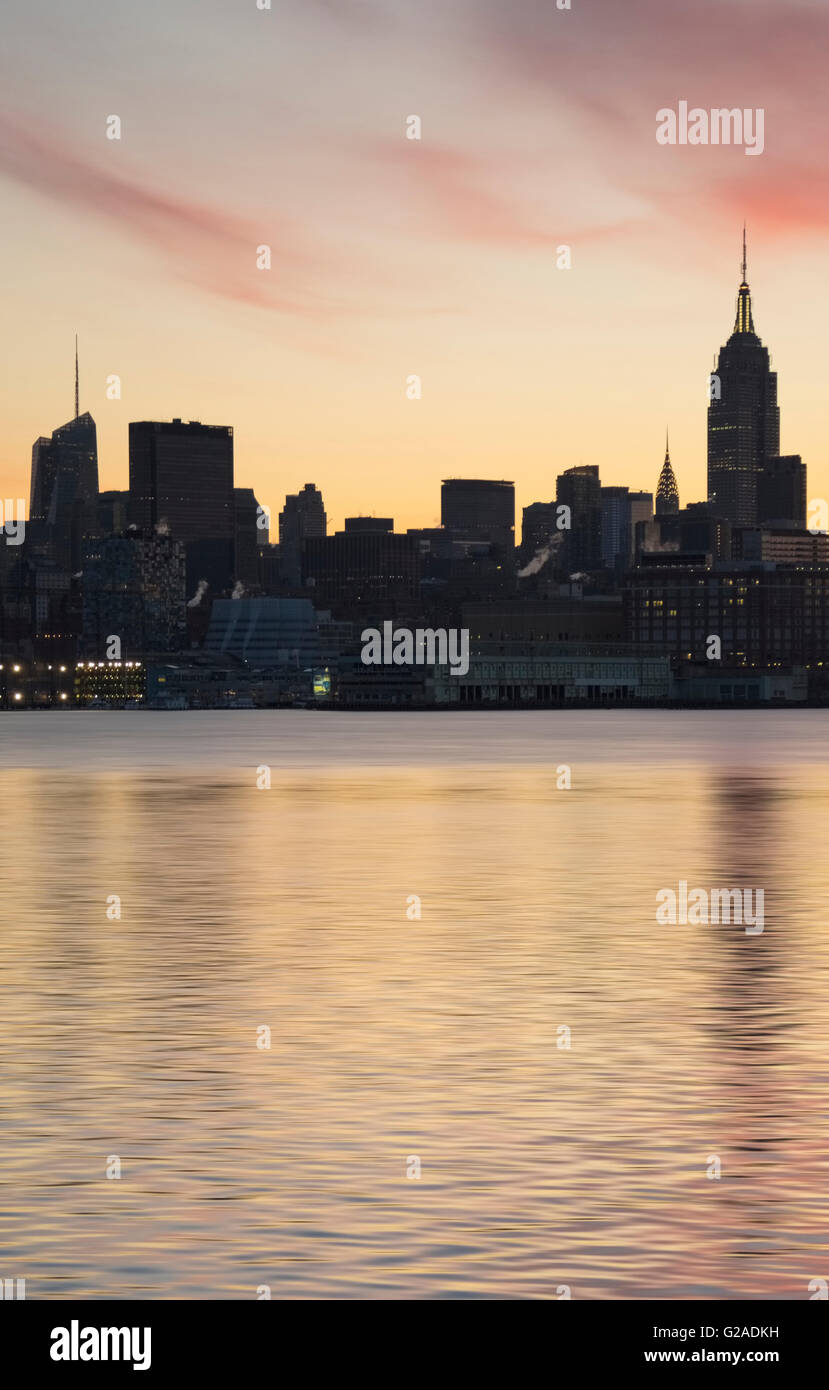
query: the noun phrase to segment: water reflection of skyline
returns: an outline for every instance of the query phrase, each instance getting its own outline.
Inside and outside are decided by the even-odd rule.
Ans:
[[[786,968],[787,957],[796,949],[796,900],[778,855],[785,842],[786,787],[779,775],[730,770],[712,777],[712,861],[719,884],[764,891],[764,931],[752,936],[735,924],[712,929],[712,1000],[705,1020],[720,1060],[722,1100],[717,1139],[723,1150],[723,1175],[720,1210],[732,1213],[732,1222],[722,1224],[721,1240],[732,1258],[739,1259],[754,1251],[760,1254],[768,1246],[772,1259],[777,1229],[787,1230],[787,1151],[798,1129],[798,1101],[789,1084],[794,1068],[789,1039],[798,1022],[797,976]]]
[[[207,772],[202,733],[188,768],[113,769],[108,756],[56,774],[44,768],[5,770],[0,822],[6,927],[3,966],[8,1006],[0,1022],[8,1222],[0,1246],[4,1275],[24,1274],[32,1296],[250,1297],[261,1282],[288,1296],[551,1296],[565,1282],[577,1297],[808,1297],[807,1280],[825,1273],[825,1036],[829,949],[819,912],[829,884],[822,851],[828,782],[821,768],[734,764],[731,727],[722,720],[721,756],[683,764],[683,720],[659,723],[660,741],[647,764],[599,761],[588,731],[556,725],[555,748],[522,733],[520,759],[497,766],[487,725],[478,723],[480,760],[442,763],[427,748],[422,767],[373,765],[362,756],[370,715],[345,756],[279,769],[270,792],[255,791],[253,769],[264,760],[257,738]],[[653,892],[682,878],[699,885],[765,887],[765,931],[750,938],[738,927],[656,927]],[[121,1183],[104,1181],[104,1159],[118,1152],[125,1166]],[[556,792],[554,766],[573,765],[573,791]],[[421,1153],[422,1181],[406,1181],[405,1158]],[[704,1176],[709,1153],[723,1157],[722,1181]],[[122,920],[107,921],[104,902],[120,892]],[[272,1027],[270,1053],[254,1046],[259,1023]],[[572,1050],[555,1048],[557,1025],[572,1028]],[[422,920],[406,919],[409,894],[422,897]],[[452,731],[435,726],[435,747],[450,748]]]

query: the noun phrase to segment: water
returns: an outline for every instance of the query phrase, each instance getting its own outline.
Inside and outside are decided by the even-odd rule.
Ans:
[[[820,711],[350,714],[280,712],[11,714],[0,718],[3,943],[0,965],[1,1276],[25,1278],[28,1298],[245,1298],[268,1284],[274,1297],[555,1297],[565,1284],[576,1298],[809,1298],[809,1280],[829,1277],[827,1047],[829,1000],[827,716]],[[747,885],[765,889],[765,931],[751,938],[738,926],[657,926],[654,895],[682,879],[701,887]],[[570,765],[572,788],[556,789],[556,767]],[[271,1049],[257,1048],[259,1026],[271,1028]],[[261,766],[271,766],[270,790],[255,785]],[[121,898],[121,920],[106,917],[112,895]],[[121,1159],[122,1178],[106,1179],[111,1158]]]

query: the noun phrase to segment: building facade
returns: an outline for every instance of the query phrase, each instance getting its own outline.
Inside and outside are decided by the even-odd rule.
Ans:
[[[829,563],[829,536],[825,533],[815,533],[796,527],[764,527],[739,530],[734,534],[733,551],[734,559],[740,559],[811,566]]]
[[[297,598],[256,597],[249,599],[220,599],[214,602],[204,650],[217,658],[231,656],[239,662],[258,668],[276,668],[291,667],[299,669],[320,664],[322,654],[316,613],[309,600]]]
[[[207,425],[175,419],[171,422],[134,422],[129,425],[130,522],[146,535],[158,531],[184,543],[188,592],[193,593],[201,580],[206,580],[212,595],[230,590],[235,576],[235,528],[233,427]]]
[[[186,629],[185,598],[185,553],[183,543],[170,536],[128,530],[119,537],[108,537],[87,541],[82,580],[83,604],[82,648],[83,655],[104,659],[112,636],[119,638],[123,657],[158,651],[178,650],[184,645]]]
[[[421,553],[418,537],[386,532],[338,532],[332,537],[306,539],[303,563],[304,582],[312,589],[316,606],[343,605],[376,605],[390,601],[417,597],[421,570]]]
[[[694,564],[646,565],[631,572],[625,583],[626,640],[688,660],[703,662],[719,650],[719,660],[730,665],[817,667],[829,660],[829,565],[748,564],[708,568]]]
[[[452,706],[539,706],[578,703],[603,705],[666,701],[671,689],[671,670],[669,657],[654,653],[644,654],[625,646],[546,643],[472,643],[469,670],[464,676],[454,676],[446,666],[427,674],[426,702]]]

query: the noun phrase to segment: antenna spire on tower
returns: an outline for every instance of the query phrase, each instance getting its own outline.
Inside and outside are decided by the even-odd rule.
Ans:
[[[79,419],[79,378],[78,355],[78,338],[76,333],[75,338],[75,419]]]
[[[747,258],[746,225],[744,221],[743,234],[742,277],[737,300],[737,313],[735,322],[734,333],[755,333],[754,329],[750,290],[747,281]]]

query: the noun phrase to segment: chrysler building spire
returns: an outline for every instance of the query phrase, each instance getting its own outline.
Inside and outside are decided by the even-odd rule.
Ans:
[[[668,433],[666,429],[666,449],[664,462],[659,477],[656,495],[655,512],[657,516],[677,513],[679,509],[679,496],[677,483],[670,458]]]

